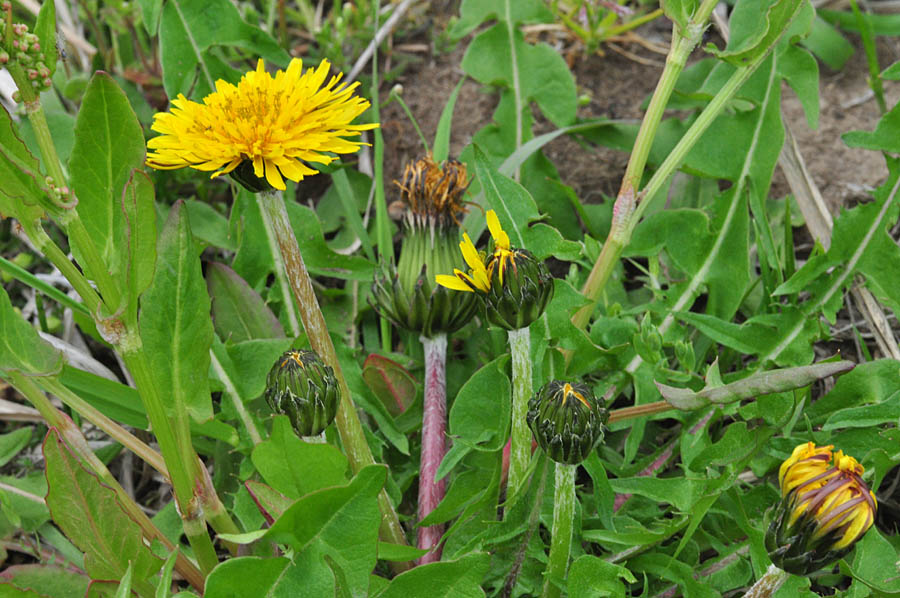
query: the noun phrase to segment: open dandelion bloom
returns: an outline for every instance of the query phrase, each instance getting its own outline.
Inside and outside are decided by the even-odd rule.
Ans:
[[[784,570],[798,574],[807,574],[846,554],[873,524],[877,503],[874,495],[861,479],[864,469],[854,458],[839,451],[832,453],[832,446],[817,447],[812,442],[797,446],[779,470],[779,482],[783,496],[777,519],[772,523],[766,536],[766,544],[773,562]]]
[[[541,315],[553,294],[553,281],[546,267],[527,250],[512,247],[507,233],[502,229],[499,219],[492,209],[486,213],[487,224],[493,239],[493,251],[489,255],[478,252],[468,235],[464,233],[464,239],[460,244],[460,250],[469,269],[468,273],[455,268],[452,275],[436,275],[436,283],[454,290],[480,293],[485,295],[486,314],[490,322],[508,330],[516,330],[527,326]]]
[[[149,140],[147,164],[155,169],[174,169],[186,167],[212,172],[211,178],[232,172],[244,162],[252,166],[252,174],[276,189],[285,190],[284,177],[296,182],[319,172],[306,163],[328,164],[335,159],[331,154],[355,153],[363,143],[345,137],[358,137],[361,131],[376,128],[377,124],[351,125],[352,121],[369,107],[369,101],[352,95],[358,84],[337,86],[343,74],[332,76],[324,86],[331,64],[326,60],[303,72],[301,59],[293,59],[286,71],[279,70],[274,77],[266,72],[261,58],[255,70],[245,74],[236,86],[223,80],[216,81],[216,91],[197,103],[180,95],[172,103],[172,112],[155,114],[152,129],[161,134]]]

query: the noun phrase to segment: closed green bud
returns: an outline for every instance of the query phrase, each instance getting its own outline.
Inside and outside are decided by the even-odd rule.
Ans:
[[[340,388],[332,368],[324,364],[315,351],[303,350],[292,350],[284,353],[276,362],[268,374],[265,395],[266,401],[275,413],[287,415],[295,431],[301,436],[317,436],[334,420],[340,401]]]
[[[677,340],[674,347],[676,357],[682,368],[687,372],[693,372],[696,365],[696,358],[692,343],[681,340]]]
[[[596,398],[589,387],[580,383],[571,383],[555,380],[546,384],[530,399],[526,419],[537,442],[550,458],[558,463],[574,465],[584,461],[603,438],[605,425],[609,418],[609,413],[601,399]]]

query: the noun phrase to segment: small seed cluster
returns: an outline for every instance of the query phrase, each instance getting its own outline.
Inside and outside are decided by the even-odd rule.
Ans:
[[[15,23],[8,29],[0,27],[0,66],[4,66],[11,62],[19,63],[37,94],[51,87],[50,70],[43,61],[42,49],[37,35],[28,32],[27,24]],[[8,12],[11,8],[10,2],[2,2],[3,12]],[[16,91],[13,96],[15,101],[21,101],[20,92]],[[12,34],[7,38],[7,32]]]

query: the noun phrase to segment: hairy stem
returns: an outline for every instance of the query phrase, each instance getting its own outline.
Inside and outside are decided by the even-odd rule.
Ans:
[[[170,475],[170,479],[185,533],[203,572],[207,575],[219,562],[206,527],[201,501],[197,495],[202,485],[202,476],[207,475],[191,443],[188,417],[184,408],[178,409],[171,415],[167,412],[142,347],[132,351],[122,351],[121,355],[134,380]]]
[[[508,336],[512,361],[512,383],[513,387],[511,417],[511,434],[510,461],[507,496],[512,497],[519,491],[526,478],[531,456],[532,435],[527,425],[526,418],[528,401],[532,393],[532,366],[530,354],[530,336],[529,327],[509,331]]]
[[[766,572],[747,592],[743,598],[769,598],[774,595],[788,577],[787,573],[774,565],[770,565]]]
[[[554,506],[550,552],[543,585],[542,598],[559,598],[561,594],[559,584],[564,582],[566,578],[573,532],[573,522],[576,498],[574,481],[577,465],[557,463],[555,477]]]
[[[441,333],[432,338],[422,337],[425,357],[425,380],[422,442],[419,479],[418,510],[418,518],[420,522],[435,509],[445,495],[446,479],[435,480],[435,475],[446,451],[446,381],[445,376],[447,340],[446,334]],[[443,532],[443,526],[439,524],[418,528],[418,548],[431,550],[419,560],[419,565],[439,561],[441,554],[440,539]]]
[[[284,202],[280,192],[261,192],[257,196],[262,208],[263,220],[268,233],[276,239],[284,262],[284,269],[294,294],[303,324],[311,346],[320,356],[325,363],[333,368],[341,390],[341,399],[336,418],[336,425],[351,468],[355,472],[375,463],[351,398],[351,394],[338,359],[308,273],[293,231],[290,226]],[[378,498],[382,519],[380,533],[382,540],[397,544],[407,545],[406,539],[395,510],[386,492],[382,489]]]

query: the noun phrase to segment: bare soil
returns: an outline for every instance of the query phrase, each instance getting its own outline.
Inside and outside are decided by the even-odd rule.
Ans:
[[[858,50],[839,73],[820,63],[820,118],[818,130],[811,130],[794,92],[785,84],[783,92],[783,114],[793,131],[812,176],[834,214],[844,205],[866,197],[867,192],[882,182],[888,173],[881,156],[874,152],[846,147],[839,136],[849,130],[873,130],[879,117],[878,107],[867,83],[868,69],[858,36],[847,35]],[[575,54],[560,48],[572,67],[579,93],[591,99],[578,110],[581,118],[639,119],[643,116],[642,103],[654,89],[666,58],[637,43],[618,42],[615,49],[606,48],[603,56]],[[431,36],[423,33],[401,42],[429,49],[418,54],[421,60],[405,70],[396,82],[403,86],[403,97],[429,141],[433,139],[442,108],[456,84],[465,76],[459,66],[471,36],[446,53],[435,52],[432,40],[441,38],[437,33],[445,19],[436,18]],[[627,153],[605,148],[587,148],[564,136],[545,147],[545,154],[556,164],[564,183],[572,186],[583,202],[601,201],[601,195],[615,196],[628,160]],[[451,155],[458,155],[479,129],[490,123],[499,95],[469,78],[462,87],[454,115]],[[386,147],[385,174],[388,179],[398,178],[405,162],[422,154],[422,146],[410,121],[395,101],[384,108],[382,118]],[[636,31],[642,39],[667,47],[670,38],[669,25],[661,18]],[[878,48],[882,69],[900,58],[900,39],[879,37]],[[895,81],[884,81],[888,107],[900,100],[900,85]],[[778,197],[788,194],[790,189],[777,168],[771,195]],[[691,59],[699,59],[705,54],[698,50]]]

